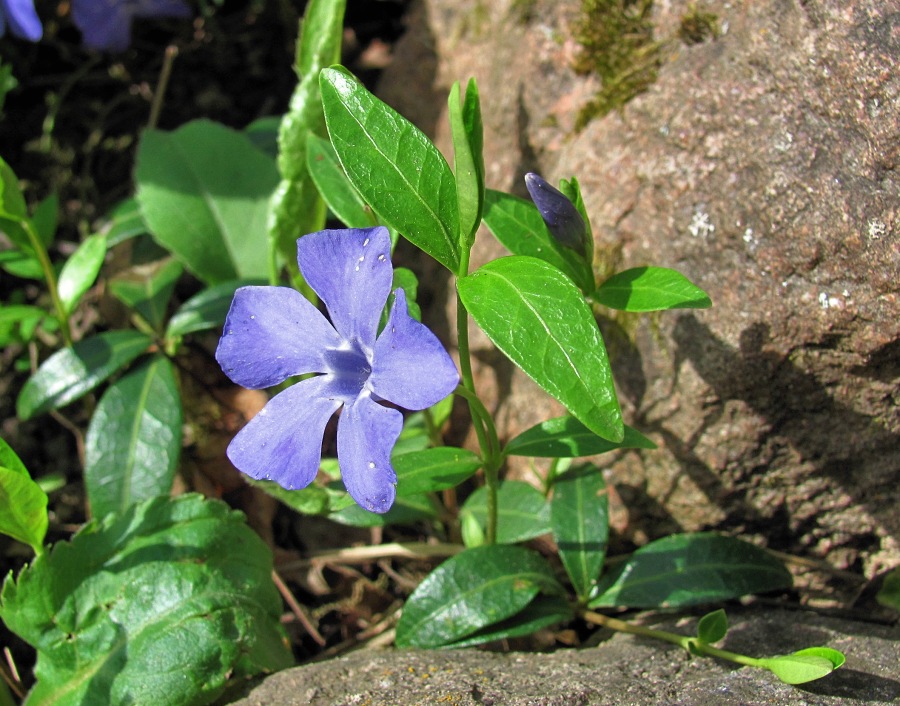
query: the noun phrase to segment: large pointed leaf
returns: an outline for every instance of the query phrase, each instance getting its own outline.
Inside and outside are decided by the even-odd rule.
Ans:
[[[148,335],[134,331],[113,331],[99,334],[56,352],[42,364],[34,375],[26,381],[17,400],[17,413],[20,419],[25,420],[42,413],[69,404],[88,392],[149,348],[153,341]]]
[[[544,628],[557,624],[570,622],[574,616],[571,604],[562,596],[545,596],[539,595],[520,612],[510,618],[482,629],[448,646],[455,649],[483,644],[489,642],[530,635]]]
[[[593,297],[600,303],[611,308],[634,312],[642,312],[683,308],[708,308],[712,304],[706,293],[677,271],[661,267],[639,267],[620,272],[607,279],[597,290]]]
[[[448,104],[454,152],[454,160],[460,220],[461,248],[467,250],[471,248],[477,230],[480,225],[484,202],[484,191],[483,128],[478,88],[474,78],[467,84],[464,99],[460,102],[460,88],[458,83],[451,88]]]
[[[334,215],[349,228],[365,228],[377,225],[377,221],[373,212],[349,181],[341,166],[334,149],[329,141],[310,133],[307,142],[307,159],[309,172],[319,192]]]
[[[85,442],[85,482],[92,513],[99,518],[110,512],[122,512],[132,504],[170,492],[180,453],[182,414],[181,402],[172,368],[167,358],[158,354],[110,386],[103,395],[91,419]]]
[[[551,593],[561,593],[562,589],[554,577],[551,568],[540,555],[521,547],[494,545],[465,550],[443,563],[422,581],[407,601],[397,627],[396,640],[397,647],[440,647],[462,639],[485,627],[495,624],[518,613],[542,590]]]
[[[464,449],[449,447],[438,447],[394,456],[392,462],[398,478],[397,491],[399,496],[406,496],[426,492],[434,492],[454,487],[473,475],[481,466],[481,460],[477,455]]]
[[[566,415],[541,422],[518,435],[508,443],[504,450],[504,455],[557,458],[572,458],[599,454],[618,449],[638,448],[643,449],[653,449],[657,446],[649,439],[628,425],[624,425],[624,436],[621,442],[615,443],[602,438],[591,431],[574,417]]]
[[[674,535],[654,541],[637,550],[630,559],[602,578],[590,603],[591,608],[615,606],[638,608],[678,607],[726,600],[753,593],[785,588],[791,586],[791,575],[780,561],[762,549],[739,539],[713,533],[691,533]]]
[[[596,434],[616,443],[623,440],[624,428],[605,346],[592,314],[576,286],[556,268],[542,260],[522,255],[493,260],[457,282],[459,294],[467,310],[496,346],[546,391],[560,402],[587,427]]]
[[[574,467],[554,481],[551,508],[551,521],[553,534],[564,566],[579,597],[586,598],[598,579],[604,561],[608,539],[608,499],[606,487],[602,474],[596,466],[586,464]]]
[[[420,130],[370,93],[353,77],[343,69],[326,69],[321,72],[321,93],[329,134],[336,153],[351,183],[385,223],[454,272],[458,269],[460,255],[458,237],[459,219],[455,179],[446,161],[438,150]]]
[[[91,523],[67,542],[58,543],[22,571],[15,580],[8,576],[0,595],[0,616],[8,628],[37,649],[36,682],[28,698],[29,706],[83,706],[87,704],[153,704],[157,706],[185,706],[207,704],[221,693],[228,678],[284,668],[291,662],[279,624],[281,600],[271,580],[272,555],[265,543],[246,525],[240,513],[194,494],[176,498],[160,497],[130,508],[126,514]]]
[[[274,161],[255,148],[247,136],[210,121],[199,120],[187,124],[172,133],[149,129],[143,134],[139,148],[136,176],[138,197],[145,220],[154,237],[190,270],[206,283],[215,283],[239,277],[263,277],[269,272],[266,222],[269,199],[279,180]]]

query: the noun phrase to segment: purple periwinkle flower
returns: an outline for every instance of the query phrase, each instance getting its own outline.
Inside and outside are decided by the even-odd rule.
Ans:
[[[235,436],[226,453],[237,468],[254,478],[273,480],[288,489],[303,488],[313,481],[320,463],[323,432],[331,416],[343,405],[337,428],[337,455],[345,488],[356,502],[369,511],[383,513],[392,506],[396,493],[396,475],[390,462],[391,452],[403,426],[403,414],[380,403],[384,402],[415,411],[427,408],[449,395],[459,382],[458,372],[443,346],[429,329],[409,316],[403,289],[396,288],[394,304],[382,333],[377,335],[380,316],[389,296],[393,278],[388,230],[382,227],[364,229],[324,230],[298,239],[298,263],[305,280],[324,303],[330,315],[330,322],[301,293],[287,287],[247,286],[236,291],[215,356],[230,380],[250,389],[266,388],[299,374],[316,373],[279,393]]]
[[[34,0],[0,0],[0,36],[5,35],[7,23],[13,35],[20,38],[35,42],[42,38],[42,26],[34,6]]]
[[[585,241],[587,234],[587,228],[583,218],[571,201],[561,192],[535,173],[527,173],[525,177],[526,186],[533,201],[537,207],[550,232],[559,243],[583,255],[587,252]]]
[[[124,51],[131,44],[131,28],[134,18],[150,18],[159,17],[188,18],[193,14],[189,6],[184,0],[72,0],[72,15],[75,25],[81,30],[83,43],[90,48],[118,52]]]

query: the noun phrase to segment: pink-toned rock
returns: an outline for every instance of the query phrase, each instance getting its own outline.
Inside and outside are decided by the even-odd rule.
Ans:
[[[659,443],[659,450],[605,459],[630,516],[626,530],[634,539],[708,527],[757,536],[769,545],[874,574],[900,561],[900,411],[900,192],[897,176],[900,141],[897,0],[812,0],[808,2],[700,3],[700,10],[716,13],[721,36],[689,47],[676,37],[688,0],[657,2],[653,17],[663,59],[656,83],[621,109],[574,131],[575,117],[599,86],[599,78],[579,76],[571,69],[581,3],[571,0],[536,0],[525,17],[521,1],[423,0],[410,13],[410,28],[379,88],[383,98],[434,136],[446,155],[451,153],[444,105],[451,83],[476,76],[483,100],[488,186],[525,195],[522,174],[533,169],[548,178],[578,176],[592,221],[601,266],[625,267],[652,264],[677,268],[709,292],[715,308],[642,317],[616,316],[603,323],[627,419]],[[484,335],[472,333],[481,362],[478,382],[498,408],[498,418],[507,437],[559,411],[532,383],[490,354]],[[482,231],[473,256],[473,268],[504,250]]]

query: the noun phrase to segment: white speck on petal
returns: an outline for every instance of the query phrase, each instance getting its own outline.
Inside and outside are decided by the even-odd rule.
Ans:
[[[255,320],[255,315],[251,315],[250,318],[251,320]]]
[[[378,257],[378,261],[382,262],[386,261],[384,260],[386,259],[384,254],[380,254]]]
[[[376,466],[375,462],[370,462],[369,461],[368,466],[370,469],[374,469]]]
[[[363,243],[363,247],[365,247],[369,244],[370,240],[369,238],[366,238]]]

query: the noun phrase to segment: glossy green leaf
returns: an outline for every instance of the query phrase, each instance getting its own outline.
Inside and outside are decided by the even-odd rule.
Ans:
[[[432,648],[444,646],[463,639],[482,629],[515,615],[528,605],[541,590],[554,594],[563,593],[550,567],[541,555],[524,548],[513,546],[493,545],[468,549],[445,561],[423,580],[408,599],[396,629],[396,643],[398,647],[415,647]]]
[[[504,455],[557,458],[573,458],[599,454],[619,449],[653,449],[657,446],[649,439],[628,425],[624,425],[624,436],[621,442],[615,443],[599,437],[570,414],[542,422],[521,433],[509,442],[504,450]]]
[[[224,689],[227,680],[288,667],[292,660],[279,624],[281,599],[271,580],[272,556],[268,547],[245,523],[242,515],[222,503],[191,494],[172,499],[163,496],[86,526],[68,542],[60,542],[22,571],[15,580],[9,575],[0,594],[0,616],[8,628],[37,649],[36,682],[29,695],[28,706],[72,706],[90,704],[153,704],[157,706],[187,706],[211,703]]]
[[[728,627],[727,615],[723,609],[718,609],[703,616],[698,623],[697,634],[699,641],[706,644],[712,644],[723,639],[727,633]]]
[[[463,449],[451,447],[438,447],[415,452],[397,455],[392,458],[392,463],[398,478],[397,492],[399,496],[405,496],[428,492],[435,492],[454,487],[470,477],[481,467],[481,460],[476,454]]]
[[[278,169],[282,178],[272,197],[269,225],[269,235],[277,250],[296,273],[296,238],[304,234],[321,230],[325,221],[325,207],[307,166],[307,134],[325,135],[325,124],[319,89],[319,74],[322,69],[340,60],[345,0],[312,0],[307,3],[298,41],[295,68],[299,80],[291,99],[289,108],[280,124],[278,140]]]
[[[297,512],[308,515],[320,515],[327,514],[332,511],[329,492],[323,487],[315,482],[305,488],[292,490],[285,489],[278,483],[271,481],[258,481],[247,476],[243,476],[244,481],[270,495]]]
[[[477,631],[468,637],[448,645],[454,649],[469,647],[499,640],[527,636],[552,625],[570,622],[575,617],[570,603],[562,596],[538,596],[515,616]]]
[[[183,271],[181,263],[171,257],[153,262],[134,266],[109,281],[109,288],[113,295],[126,305],[139,313],[154,329],[159,330],[166,318],[168,306],[178,280]]]
[[[593,297],[597,302],[611,308],[634,312],[642,312],[683,308],[708,308],[712,304],[706,293],[677,271],[661,267],[638,267],[615,274],[608,279],[598,288]]]
[[[187,124],[173,132],[150,130],[144,132],[139,146],[136,172],[137,194],[145,220],[155,239],[204,282],[212,284],[240,277],[264,277],[268,272],[268,257],[266,221],[269,199],[279,180],[274,161],[254,147],[245,135],[208,120],[199,120]]]
[[[105,237],[101,235],[93,235],[86,238],[67,260],[60,271],[58,279],[58,292],[66,312],[70,313],[78,303],[83,295],[95,282],[104,261],[107,245]]]
[[[586,227],[583,242],[584,250],[585,254],[583,259],[585,264],[592,274],[591,266],[593,261],[594,247],[592,228],[582,196],[579,183],[573,175],[572,180],[561,179],[559,189],[575,206],[582,218]]]
[[[500,544],[513,544],[546,534],[551,531],[549,504],[542,493],[528,483],[510,480],[500,484],[497,496],[498,513],[496,541]],[[487,494],[485,488],[481,487],[474,491],[467,499],[460,509],[460,516],[472,515],[484,531],[487,525]]]
[[[242,279],[228,281],[205,289],[183,303],[170,319],[166,332],[166,338],[186,335],[190,333],[217,328],[223,326],[236,290],[243,286],[267,284],[265,280],[257,279]]]
[[[421,521],[433,520],[438,516],[433,504],[427,496],[421,494],[398,497],[388,512],[381,514],[370,512],[353,503],[329,515],[330,519],[343,524],[358,527],[380,527],[394,525],[406,525]]]
[[[349,228],[363,228],[377,225],[377,220],[373,212],[347,178],[330,142],[310,132],[307,144],[307,159],[309,172],[319,192],[332,213]]]
[[[31,221],[38,237],[45,247],[49,247],[55,239],[58,224],[59,202],[59,197],[54,193],[52,193],[37,204],[31,216]]]
[[[576,286],[556,268],[544,261],[532,257],[514,256],[491,261],[468,276],[459,279],[457,285],[461,299],[472,317],[498,348],[546,391],[565,406],[576,418],[597,435],[617,443],[624,439],[623,422],[605,346],[590,309]]]
[[[17,413],[20,419],[25,420],[73,402],[94,388],[148,349],[153,340],[145,334],[134,331],[113,331],[102,333],[76,343],[72,347],[60,350],[50,356],[26,382],[17,398]]]
[[[606,553],[609,531],[608,495],[605,482],[599,468],[590,464],[584,464],[572,468],[554,481],[551,505],[551,526],[561,559],[578,596],[583,599],[587,598],[600,575]]]
[[[454,272],[458,269],[460,256],[458,238],[459,220],[455,179],[446,161],[438,150],[420,130],[370,93],[353,77],[343,69],[326,69],[320,73],[322,99],[331,142],[349,180],[384,223],[395,229],[414,244]]]
[[[780,561],[764,550],[739,539],[713,533],[690,533],[673,535],[652,542],[637,550],[632,557],[601,578],[589,607],[670,608],[722,601],[749,594],[782,589],[791,586],[791,576]]]
[[[27,210],[26,203],[17,178],[11,167],[0,156],[0,216],[16,219],[27,218]]]
[[[85,481],[88,498],[93,516],[101,517],[111,512],[122,512],[131,505],[170,492],[181,450],[182,410],[180,395],[171,364],[165,356],[157,354],[109,386],[101,398],[92,416],[85,440]]]
[[[132,197],[119,202],[113,209],[109,216],[109,221],[102,231],[106,236],[109,249],[131,238],[148,233],[149,229],[142,215],[137,199]]]
[[[48,528],[47,495],[31,478],[24,465],[15,453],[4,440],[0,438],[0,532],[31,546],[37,555],[43,552],[42,544]]]
[[[759,660],[761,667],[768,669],[776,675],[781,681],[791,685],[806,683],[826,676],[844,664],[845,658],[841,652],[826,647],[814,647],[797,651],[789,655],[763,659]]]
[[[41,281],[45,279],[43,270],[37,258],[30,247],[27,251],[12,249],[0,252],[0,268],[16,277]],[[8,235],[10,230],[7,226],[14,225],[12,221],[4,221],[0,217],[0,231]]]
[[[389,314],[393,307],[395,299],[394,292],[397,288],[402,288],[404,292],[409,316],[416,320],[421,322],[421,309],[417,301],[418,289],[418,279],[413,271],[403,267],[395,267],[393,274],[391,293],[382,315],[382,320],[380,324],[380,330],[387,322]]]
[[[468,251],[471,247],[480,224],[484,203],[484,191],[483,126],[477,85],[473,77],[468,83],[462,103],[460,99],[460,86],[456,82],[451,89],[448,102],[451,131],[453,144],[456,185],[459,210],[460,236],[460,248]]]
[[[547,262],[563,272],[585,292],[594,290],[594,282],[592,273],[578,254],[558,243],[550,233],[537,208],[531,201],[501,192],[489,189],[485,191],[484,222],[496,239],[515,255],[535,257]]]

